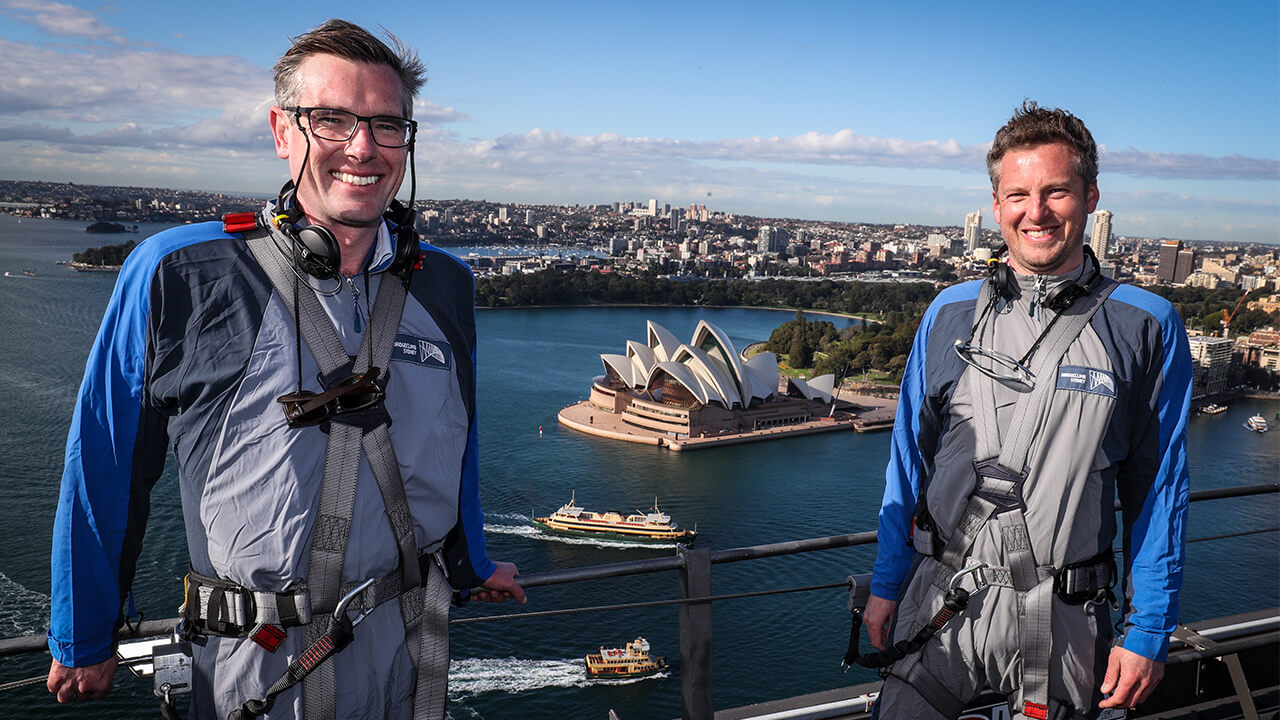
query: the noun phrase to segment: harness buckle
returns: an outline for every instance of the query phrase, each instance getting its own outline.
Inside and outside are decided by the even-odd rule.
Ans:
[[[975,589],[967,594],[971,598],[978,595],[987,590],[990,584],[985,571],[990,567],[987,563],[979,561],[953,574],[949,583],[949,589],[953,591],[961,589],[961,582],[965,576],[972,575]]]
[[[333,612],[333,617],[335,621],[341,622],[349,605],[362,593],[376,582],[377,578],[369,578],[341,598]],[[351,621],[351,628],[357,625],[373,611],[374,607],[368,607],[361,610],[360,614]]]

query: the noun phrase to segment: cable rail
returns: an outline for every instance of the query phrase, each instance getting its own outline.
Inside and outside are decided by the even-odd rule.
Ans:
[[[872,574],[868,573],[851,575],[841,582],[717,595],[711,593],[711,565],[875,544],[878,533],[870,531],[719,550],[693,549],[680,545],[672,556],[547,571],[518,576],[519,583],[526,588],[557,585],[671,571],[679,574],[679,598],[535,611],[516,611],[449,620],[452,625],[551,617],[572,614],[677,605],[680,617],[681,677],[682,707],[686,718],[708,719],[713,718],[711,656],[712,637],[711,606],[713,602],[791,593],[839,589],[851,591],[854,605],[866,604]],[[1191,492],[1190,501],[1195,502],[1280,493],[1280,482]],[[0,657],[47,651],[47,637],[43,634],[0,639]],[[143,621],[121,629],[121,640],[169,634],[179,618]],[[1188,539],[1190,544],[1280,531],[1280,525]],[[1186,652],[1171,654],[1171,663],[1179,654],[1189,661],[1216,652],[1189,648]],[[38,682],[42,676],[0,685],[0,691]],[[1219,650],[1226,651],[1250,640],[1224,643]],[[1276,641],[1274,631],[1260,641]]]

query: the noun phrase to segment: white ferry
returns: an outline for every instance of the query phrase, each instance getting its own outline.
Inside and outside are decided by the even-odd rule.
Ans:
[[[658,509],[656,497],[653,509],[647,512],[637,511],[626,516],[616,511],[592,512],[576,505],[575,497],[571,495],[571,500],[549,516],[533,518],[533,525],[539,529],[557,534],[635,542],[657,542],[692,541],[697,533],[693,530],[679,527],[669,516]]]

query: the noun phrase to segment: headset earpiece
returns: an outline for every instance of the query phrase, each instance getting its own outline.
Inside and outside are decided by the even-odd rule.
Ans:
[[[330,230],[320,225],[306,224],[292,230],[294,255],[297,265],[302,271],[319,280],[326,280],[337,276],[340,262],[340,246]],[[286,231],[287,235],[292,233]]]
[[[1007,262],[1000,259],[1008,250],[1007,245],[1002,245],[988,262],[988,271],[990,279],[994,284],[998,296],[1008,300],[1014,299],[1020,293],[1015,273]]]
[[[407,281],[418,262],[420,254],[420,242],[414,226],[414,218],[412,210],[398,201],[393,199],[384,217],[395,225],[393,259],[389,269],[392,274]]]
[[[326,280],[337,276],[341,257],[340,247],[333,233],[325,227],[307,223],[299,205],[294,201],[295,188],[291,179],[282,187],[277,202],[277,228],[291,240],[292,250],[296,266],[305,273],[320,280]]]
[[[1101,276],[1100,263],[1091,249],[1087,244],[1083,248],[1086,260],[1092,263],[1092,269],[1089,276],[1082,284],[1071,280],[1064,281],[1046,293],[1043,303],[1045,307],[1059,313],[1066,311],[1079,299],[1090,295],[1096,288]]]

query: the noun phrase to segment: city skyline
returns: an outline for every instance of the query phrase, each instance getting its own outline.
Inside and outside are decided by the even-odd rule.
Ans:
[[[1195,6],[1078,4],[1073,15],[1030,4],[1012,21],[974,8],[932,3],[897,9],[817,1],[789,6],[785,16],[766,3],[647,4],[640,8],[563,2],[544,8],[504,2],[477,7],[396,7],[395,16],[322,1],[297,9],[232,1],[210,6],[0,0],[0,42],[6,50],[0,75],[0,178],[273,194],[287,172],[272,150],[266,119],[271,100],[270,66],[293,36],[329,17],[343,17],[373,29],[384,25],[421,53],[431,77],[414,111],[421,126],[417,146],[418,196],[539,204],[647,202],[687,207],[691,202],[738,214],[854,222],[959,225],[967,213],[991,210],[984,158],[990,137],[1024,97],[1072,110],[1087,122],[1101,146],[1101,206],[1115,213],[1113,236],[1280,243],[1280,118],[1280,13],[1274,3],[1249,2],[1209,12]],[[1063,37],[1045,43],[1045,26]]]

